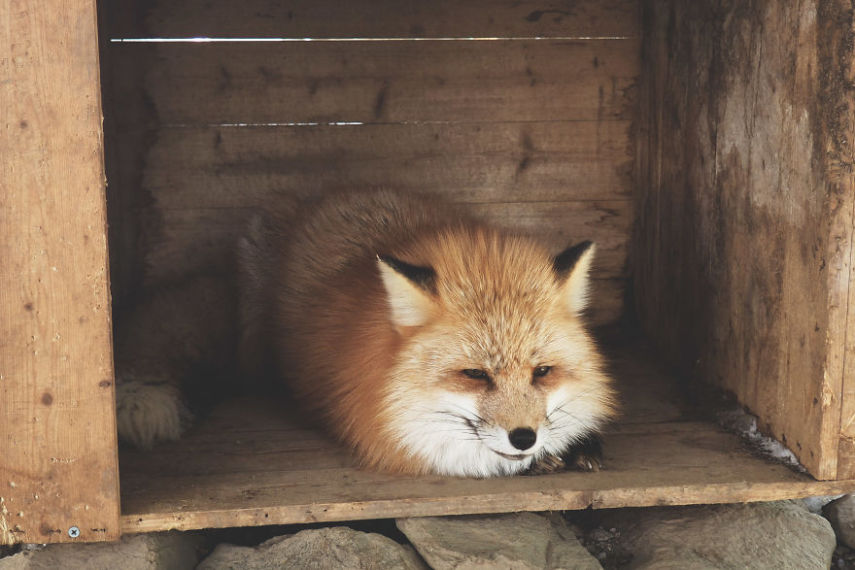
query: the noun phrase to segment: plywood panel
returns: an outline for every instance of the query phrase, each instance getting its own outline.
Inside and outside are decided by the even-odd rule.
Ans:
[[[118,76],[141,74],[138,83],[126,82],[129,87],[142,90],[153,108],[156,123],[191,125],[339,122],[514,121],[606,120],[631,118],[639,55],[639,39],[622,41],[604,40],[578,41],[245,43],[137,44],[110,44],[111,73]],[[117,115],[122,129],[139,128],[134,116]],[[139,96],[125,91],[116,95],[119,102]]]
[[[639,164],[638,228],[633,255],[639,312],[645,329],[682,370],[731,390],[761,418],[761,427],[787,444],[816,477],[837,478],[837,454],[844,372],[843,367],[852,242],[853,179],[851,150],[840,142],[852,139],[852,94],[843,87],[851,73],[852,47],[844,41],[852,27],[851,9],[838,2],[762,3],[747,7],[711,1],[695,3],[648,2],[646,19],[650,24],[641,92],[643,123]]]
[[[5,133],[0,139],[0,328],[0,544],[19,542],[43,543],[73,540],[68,529],[78,528],[77,542],[118,539],[119,503],[107,261],[101,121],[95,3],[52,0],[39,4],[11,1],[0,2],[4,23],[0,28],[0,118]]]
[[[855,489],[855,481],[824,483],[752,455],[736,437],[691,416],[694,410],[679,401],[668,387],[674,383],[637,355],[644,352],[631,350],[620,357],[614,371],[625,402],[624,417],[605,440],[605,469],[598,473],[567,473],[530,477],[514,477],[485,480],[397,476],[356,469],[348,453],[307,427],[305,422],[277,402],[236,401],[216,411],[207,424],[190,433],[185,441],[164,446],[150,454],[128,451],[122,454],[123,494],[122,528],[127,532],[249,525],[319,522],[375,518],[517,511],[522,510],[549,510],[767,500],[844,492]]]
[[[550,37],[635,36],[640,34],[637,2],[630,0],[581,0],[570,3],[558,0],[539,1],[525,0],[470,0],[463,2],[440,0],[429,2],[390,0],[375,0],[369,3],[343,2],[336,0],[299,0],[285,3],[274,0],[245,0],[241,2],[196,0],[118,0],[104,4],[113,14],[110,37],[208,37],[375,38],[401,37],[410,38],[453,37]],[[122,18],[127,12],[144,16],[136,19]]]

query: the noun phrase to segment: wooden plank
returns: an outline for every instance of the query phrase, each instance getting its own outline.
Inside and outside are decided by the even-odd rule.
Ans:
[[[838,478],[855,477],[855,384],[855,174],[852,167],[855,163],[855,147],[839,144],[842,139],[838,137],[827,142],[836,144],[828,146],[829,169],[833,174],[833,200],[829,208],[835,214],[831,229],[829,287],[829,305],[831,313],[829,319],[830,343],[829,361],[834,365],[832,369],[843,377],[842,406],[839,431],[840,437],[838,452]],[[836,118],[836,129],[848,136],[855,136],[855,94],[842,86],[851,85],[855,77],[855,54],[851,45],[843,40],[844,27],[829,26],[826,57],[836,64],[837,79],[829,90],[834,99],[840,101]],[[830,3],[837,12],[849,14],[850,28],[855,25],[851,15],[841,2]],[[831,438],[838,434],[833,432],[827,435]],[[835,427],[829,425],[827,429],[831,431]]]
[[[507,203],[485,203],[468,206],[480,217],[502,228],[533,235],[557,253],[570,244],[589,239],[598,243],[597,261],[591,275],[598,279],[624,278],[628,235],[631,222],[631,203],[627,200],[620,201]],[[188,208],[184,209],[165,209],[158,211],[157,231],[148,235],[149,248],[145,257],[147,281],[156,282],[171,276],[190,273],[206,268],[218,267],[230,262],[228,254],[255,210],[247,208]],[[610,295],[623,298],[615,288],[609,288]]]
[[[621,312],[624,284],[610,279],[625,277],[626,246],[632,215],[627,198],[631,189],[628,122],[565,122],[557,123],[421,125],[376,125],[337,127],[162,129],[146,160],[142,188],[155,202],[144,214],[146,282],[220,263],[254,208],[299,195],[350,188],[386,186],[443,195],[454,201],[472,203],[486,218],[509,228],[542,236],[557,251],[575,240],[595,239],[600,247],[595,277],[606,280],[597,293],[591,317],[596,324],[614,321]]]
[[[855,73],[855,48],[851,41],[855,18],[850,4],[839,0],[818,6],[817,36],[823,39],[818,43],[816,59],[820,62],[822,119],[818,121],[817,130],[822,142],[821,165],[826,182],[827,193],[824,204],[827,214],[823,229],[827,234],[824,252],[826,299],[828,309],[823,393],[838,401],[822,402],[825,412],[821,426],[822,452],[821,465],[840,479],[847,474],[838,468],[840,443],[855,433],[855,427],[849,418],[855,414],[855,342],[851,339],[855,331],[855,269],[855,213],[855,150],[848,141],[855,137],[855,95],[851,88]],[[805,65],[814,64],[810,59]]]
[[[157,488],[149,491],[134,491],[146,482],[134,478],[123,484],[132,488],[122,497],[127,509],[121,518],[124,532],[149,532],[162,530],[320,522],[374,518],[451,515],[529,510],[536,511],[664,505],[772,500],[852,491],[855,482],[821,483],[750,456],[728,435],[708,426],[706,430],[687,433],[610,437],[605,459],[608,469],[596,474],[568,473],[545,476],[482,480],[446,479],[435,477],[410,478],[370,473],[351,468],[209,475],[186,477],[163,477],[146,484]]]
[[[714,1],[646,3],[651,30],[644,49],[649,54],[640,85],[643,119],[637,231],[632,263],[636,273],[636,303],[644,329],[680,369],[733,391],[761,420],[761,427],[789,445],[816,478],[837,478],[837,456],[843,386],[843,352],[852,232],[853,187],[851,151],[839,142],[853,138],[851,93],[844,88],[853,59],[852,48],[841,39],[851,32],[852,14],[834,1],[821,11],[817,2],[762,3],[746,10]]]
[[[142,230],[140,211],[146,202],[145,195],[139,189],[145,152],[154,136],[151,131],[139,130],[133,133],[118,133],[118,123],[139,125],[151,123],[150,119],[154,114],[142,84],[146,71],[139,61],[132,65],[117,66],[113,61],[114,52],[106,31],[144,19],[143,5],[124,2],[101,2],[98,9],[104,140],[107,193],[108,239],[110,253],[110,278],[113,313],[119,320],[128,302],[138,297],[143,266],[138,261]]]
[[[675,419],[670,403],[651,416],[636,407],[631,416],[638,420],[648,417],[647,423],[619,423],[605,441],[605,470],[595,474],[575,473],[482,480],[433,477],[405,477],[356,469],[347,451],[312,434],[308,446],[295,433],[306,435],[305,423],[284,412],[281,403],[239,401],[216,410],[209,422],[188,435],[186,440],[145,453],[128,450],[122,454],[123,498],[122,526],[125,532],[149,532],[157,530],[317,522],[361,519],[534,510],[551,510],[767,500],[846,492],[855,489],[855,481],[819,482],[785,467],[751,455],[736,437],[702,420]],[[676,401],[669,389],[673,382],[637,356],[644,352],[629,350],[621,355],[622,364],[616,372],[626,402],[634,402],[637,397],[649,398],[648,403]],[[680,413],[689,413],[691,408],[682,403]]]
[[[589,318],[596,325],[614,322],[622,313],[625,284],[625,269],[628,233],[631,220],[630,201],[603,202],[487,203],[470,205],[482,218],[500,227],[534,235],[558,253],[569,244],[592,238],[598,245],[597,259],[592,274],[596,281]],[[157,283],[174,277],[212,268],[227,268],[231,261],[230,251],[254,210],[233,208],[159,210],[156,231],[147,236],[149,248],[145,258],[146,282]]]
[[[118,539],[119,501],[107,259],[96,9],[94,0],[79,3],[53,0],[37,5],[9,0],[0,4],[5,24],[0,27],[0,119],[5,131],[0,140],[0,280],[0,544],[112,540]]]
[[[423,192],[443,193],[465,202],[596,200],[627,199],[631,194],[632,161],[628,122],[564,122],[552,123],[449,124],[445,125],[383,125],[304,127],[192,129],[163,129],[148,154],[142,186],[162,208],[257,206],[282,195],[304,194],[312,191],[384,186]]]
[[[470,0],[466,2],[439,0],[428,2],[389,0],[375,0],[369,3],[342,2],[335,0],[298,0],[284,3],[273,0],[246,0],[242,2],[194,0],[117,0],[104,5],[117,16],[111,18],[110,37],[201,37],[384,38],[393,37],[419,38],[442,37],[543,37],[640,36],[638,3],[631,0],[581,0],[570,3],[559,0],[536,1],[532,0]],[[120,16],[126,13],[137,13],[148,17],[131,20]]]
[[[187,125],[359,122],[606,120],[631,118],[640,56],[640,39],[621,41],[423,42],[179,44],[112,44],[109,57],[114,75],[127,75],[149,70],[138,82],[155,111],[157,123]],[[136,124],[122,122],[122,129],[139,128]],[[119,93],[120,101],[135,95]]]

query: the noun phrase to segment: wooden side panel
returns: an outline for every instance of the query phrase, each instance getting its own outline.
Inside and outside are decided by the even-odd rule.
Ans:
[[[111,540],[118,538],[119,497],[107,260],[101,120],[95,2],[52,0],[40,3],[6,0],[0,3],[0,124],[5,131],[0,140],[0,415],[0,544]]]
[[[430,1],[373,0],[369,2],[344,2],[340,0],[253,0],[233,1],[185,0],[168,2],[153,0],[112,0],[110,9],[120,13],[134,13],[140,15],[134,19],[120,18],[110,30],[110,37],[138,37],[188,38],[199,37],[257,38],[463,38],[476,37],[497,38],[520,37],[639,37],[638,4],[635,0],[576,0],[571,3],[561,0],[434,0]]]
[[[732,390],[764,423],[760,426],[788,445],[816,478],[837,478],[837,453],[843,386],[844,345],[851,260],[853,191],[851,154],[840,141],[852,141],[850,93],[841,87],[852,60],[851,46],[838,39],[850,35],[852,11],[832,2],[777,2],[732,4],[712,0],[698,3],[647,2],[642,94],[643,131],[640,137],[638,219],[633,255],[636,301],[644,328],[683,372]]]

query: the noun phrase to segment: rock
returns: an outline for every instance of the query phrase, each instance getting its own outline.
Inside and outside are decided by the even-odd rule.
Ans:
[[[605,529],[601,527],[597,527],[586,532],[578,533],[582,538],[583,544],[591,554],[595,557],[607,568],[622,568],[626,566],[632,558],[632,554],[626,551],[620,540],[620,532],[615,528]]]
[[[845,495],[835,495],[833,496],[816,496],[793,500],[798,504],[799,504],[814,514],[822,514],[826,506],[830,503],[844,496]]]
[[[829,568],[837,542],[829,522],[793,502],[785,502],[642,509],[622,509],[602,514],[603,524],[618,528],[622,546],[633,554],[629,568],[679,569],[684,570],[723,568],[768,568],[802,570]]]
[[[549,517],[532,513],[516,513],[503,515],[413,518],[396,520],[397,526],[410,540],[422,556],[434,570],[455,569],[475,569],[502,568],[519,570],[532,569],[600,569],[601,565],[580,543],[561,518],[557,516]]]
[[[826,505],[823,509],[823,513],[831,524],[839,541],[850,548],[855,548],[855,496],[851,495],[846,495]]]
[[[0,559],[0,570],[44,570],[60,568],[67,570],[166,570],[192,568],[198,563],[204,549],[205,540],[200,536],[190,533],[169,532],[149,534],[126,535],[120,541],[109,543],[52,544],[41,548],[28,549],[9,557]]]
[[[334,527],[302,531],[295,534],[272,538],[256,547],[244,547],[226,544],[221,544],[198,565],[197,570],[261,570],[287,568],[316,569],[345,568],[349,569],[406,570],[427,568],[410,547],[401,545],[380,534],[360,532],[346,527]]]

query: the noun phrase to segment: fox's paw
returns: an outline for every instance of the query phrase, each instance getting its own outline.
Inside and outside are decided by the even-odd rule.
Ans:
[[[192,420],[192,413],[185,407],[179,388],[162,382],[136,380],[117,382],[116,395],[117,423],[119,439],[141,448],[149,448],[157,442],[178,439]]]
[[[546,455],[534,463],[532,465],[524,474],[527,475],[539,475],[559,472],[566,470],[566,465],[562,457],[555,455]]]
[[[562,456],[548,455],[535,462],[526,473],[530,475],[546,474],[569,470],[574,470],[592,472],[598,472],[602,467],[602,442],[598,435],[593,434],[586,437],[578,443],[569,448]]]

